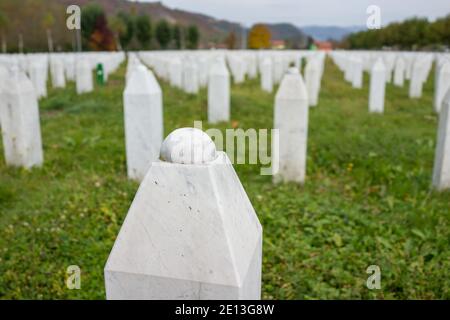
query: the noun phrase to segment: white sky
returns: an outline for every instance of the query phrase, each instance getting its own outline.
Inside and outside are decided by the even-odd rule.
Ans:
[[[367,18],[366,10],[369,5],[378,5],[381,9],[381,16],[383,25],[393,21],[399,21],[414,16],[428,17],[432,20],[450,13],[450,0],[160,0],[163,4],[171,8],[176,8],[210,15],[216,18],[242,23],[248,26],[256,22],[274,23],[279,22],[289,22],[299,26],[309,25],[344,26],[365,25]],[[137,0],[139,1],[154,2],[153,0]]]

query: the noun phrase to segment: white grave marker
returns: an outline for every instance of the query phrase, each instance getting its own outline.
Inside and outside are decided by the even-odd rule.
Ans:
[[[222,61],[217,61],[210,70],[208,88],[208,121],[212,123],[223,121],[229,121],[230,117],[230,75],[224,62]]]
[[[15,68],[13,69],[10,79],[6,84],[2,94],[3,103],[0,107],[0,118],[5,156],[7,165],[29,168],[36,166],[41,166],[43,162],[43,155],[38,102],[34,86],[24,73]]]
[[[274,176],[274,182],[287,181],[293,181],[303,184],[305,180],[306,168],[307,146],[308,120],[308,97],[306,87],[300,74],[297,69],[291,68],[282,80],[275,99],[274,122],[274,128],[279,130],[279,141],[274,140],[272,143],[272,151],[274,154],[274,158],[279,160],[279,171]]]
[[[184,128],[173,131],[166,139],[161,149],[161,160],[153,163],[140,187],[130,208],[104,269],[107,299],[184,299],[205,300],[228,299],[260,299],[262,251],[262,229],[254,210],[225,152],[217,152],[213,140],[199,129]]]
[[[433,186],[438,190],[443,190],[450,189],[450,90],[448,90],[446,95],[443,100],[441,111],[439,117],[439,122],[437,142],[435,157],[434,169],[433,176]]]
[[[385,81],[386,74],[385,67],[382,59],[378,59],[374,65],[371,70],[370,86],[369,99],[369,111],[375,113],[384,113],[385,90],[386,80]]]
[[[160,148],[163,140],[163,117],[162,92],[160,87],[153,75],[144,65],[138,65],[130,76],[125,89],[124,96],[125,135],[126,145],[127,169],[128,178],[138,181],[142,181],[152,162],[158,160]]]

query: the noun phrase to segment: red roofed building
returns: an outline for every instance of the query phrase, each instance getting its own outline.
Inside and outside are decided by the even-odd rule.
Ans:
[[[331,42],[327,41],[318,41],[316,39],[314,43],[318,50],[329,51],[333,50],[333,44]]]

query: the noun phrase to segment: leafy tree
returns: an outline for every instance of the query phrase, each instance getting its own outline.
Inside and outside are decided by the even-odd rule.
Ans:
[[[198,47],[199,40],[200,34],[198,29],[197,26],[193,25],[192,25],[188,27],[187,34],[187,47],[190,49],[197,49]]]
[[[346,48],[357,49],[380,49],[386,46],[398,49],[407,50],[417,49],[429,47],[450,46],[450,15],[430,23],[427,19],[419,18],[408,19],[402,22],[392,23],[381,29],[364,31],[352,34],[345,38],[341,45]]]
[[[117,16],[111,16],[108,21],[108,24],[113,32],[116,43],[116,46],[118,50],[122,50],[122,47],[120,39],[120,35],[122,35],[127,31],[126,26],[122,19],[121,19]]]
[[[125,30],[123,33],[119,33],[119,37],[122,47],[127,48],[132,40],[134,35],[135,30],[134,17],[131,15],[123,11],[122,11],[118,13],[117,17],[122,20],[124,25],[125,25]]]
[[[171,30],[169,25],[166,20],[162,20],[160,21],[159,21],[156,27],[156,38],[158,42],[162,49],[166,49],[171,40]]]
[[[236,33],[233,31],[231,31],[227,36],[225,40],[225,44],[227,48],[227,49],[231,50],[235,49],[237,44],[237,40]]]
[[[251,29],[249,33],[248,41],[248,45],[250,49],[257,49],[270,48],[271,42],[271,34],[269,29],[266,25],[262,24],[255,24]]]
[[[81,14],[81,31],[83,38],[87,41],[89,41],[91,37],[95,30],[95,26],[99,17],[104,16],[104,12],[102,8],[97,4],[91,3],[83,8]]]
[[[151,23],[149,17],[146,15],[141,15],[136,18],[136,37],[144,49],[147,48],[150,42],[152,37],[151,30]]]
[[[174,25],[172,31],[172,36],[174,41],[174,45],[176,49],[181,49],[181,29],[179,25]]]
[[[102,8],[96,4],[90,4],[82,9],[82,17],[81,21],[82,35],[84,39],[88,44],[91,49],[96,50],[113,50],[115,46],[114,45],[114,38],[112,33],[108,26],[108,23],[104,12]]]

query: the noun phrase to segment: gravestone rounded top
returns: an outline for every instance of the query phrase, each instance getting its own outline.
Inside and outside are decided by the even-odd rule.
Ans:
[[[160,160],[172,163],[185,164],[204,164],[212,162],[217,158],[217,152],[215,144],[209,136],[204,132],[195,128],[180,128],[169,134],[162,144],[160,155]]]

